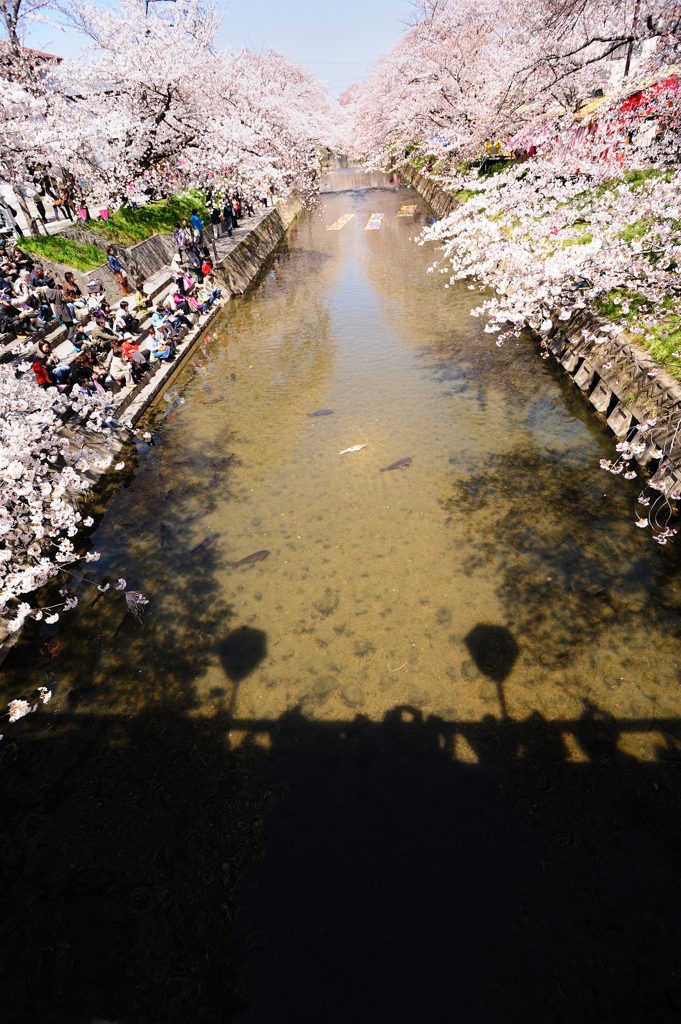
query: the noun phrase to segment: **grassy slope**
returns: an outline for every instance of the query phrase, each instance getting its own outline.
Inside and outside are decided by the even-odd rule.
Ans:
[[[175,223],[180,223],[183,218],[189,219],[195,208],[206,224],[210,221],[203,192],[184,192],[179,196],[149,204],[136,210],[125,207],[111,214],[107,223],[100,217],[78,226],[114,243],[129,246],[142,241],[158,233],[173,233]],[[104,251],[95,245],[83,244],[58,234],[35,239],[27,237],[21,243],[25,250],[55,262],[65,264],[83,272],[88,272],[105,263],[106,257]]]
[[[190,219],[193,210],[197,209],[204,223],[209,223],[209,215],[205,203],[205,196],[201,191],[183,193],[168,200],[161,200],[133,210],[129,207],[123,207],[110,215],[108,223],[99,218],[82,225],[87,229],[91,230],[101,237],[109,238],[112,243],[130,246],[146,239],[157,233],[173,233],[175,223],[180,223],[183,218]]]
[[[102,250],[93,245],[84,245],[57,234],[58,235],[35,238],[25,237],[20,240],[22,248],[26,251],[54,262],[64,264],[83,272],[88,272],[100,266],[107,261]]]

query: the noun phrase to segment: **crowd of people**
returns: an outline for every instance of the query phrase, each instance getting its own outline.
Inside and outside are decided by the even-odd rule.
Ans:
[[[190,315],[206,313],[221,295],[214,279],[211,256],[204,235],[206,225],[198,209],[173,227],[177,251],[169,267],[173,285],[160,303],[153,304],[141,278],[133,281],[114,245],[107,246],[106,259],[124,297],[113,310],[99,281],[89,281],[85,295],[70,271],[60,283],[32,254],[0,237],[0,336],[36,347],[31,360],[38,385],[66,390],[75,385],[91,393],[117,387],[133,389],[154,362],[173,359],[179,334],[191,325]],[[251,198],[234,193],[220,201],[208,191],[207,202],[213,239],[232,235],[242,217],[254,214]],[[32,198],[36,205],[45,197],[52,201],[55,218],[61,210],[71,217],[63,192],[55,193],[52,181],[46,176],[35,181],[41,192]],[[65,328],[72,349],[67,356],[57,354],[45,336],[61,325]],[[38,215],[45,224],[44,199]],[[266,194],[259,201],[265,206],[269,205]]]
[[[154,303],[145,289],[145,280],[137,278],[134,291],[129,287],[127,270],[111,245],[107,252],[108,262],[121,286],[124,297],[115,309],[110,305],[100,281],[90,281],[84,294],[71,271],[65,273],[63,282],[56,282],[52,274],[19,246],[10,247],[0,242],[0,332],[30,344],[34,335],[37,345],[31,361],[38,386],[69,390],[75,385],[90,393],[117,388],[134,388],[154,362],[173,360],[179,335],[191,325],[190,315],[207,313],[220,296],[220,288],[216,286],[209,254],[202,242],[193,238],[182,252],[198,261],[198,267],[183,268],[179,251],[171,266],[172,285],[163,299]],[[71,351],[60,359],[44,336],[61,325],[66,328]]]

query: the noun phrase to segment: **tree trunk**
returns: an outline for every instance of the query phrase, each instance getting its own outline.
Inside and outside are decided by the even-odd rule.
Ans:
[[[634,39],[632,38],[628,48],[626,61],[623,78],[625,81],[629,74],[634,45]],[[632,29],[632,35],[634,35],[636,31],[640,7],[640,0],[636,0],[634,11]]]
[[[25,198],[16,190],[15,195],[27,222],[31,236],[35,238],[40,237],[40,233],[35,219],[31,214]],[[47,229],[44,233],[48,234]]]

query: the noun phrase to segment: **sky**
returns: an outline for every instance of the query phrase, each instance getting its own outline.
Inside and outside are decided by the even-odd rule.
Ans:
[[[404,20],[414,10],[409,0],[218,0],[224,18],[218,41],[219,45],[240,48],[243,44],[256,51],[271,46],[301,64],[327,84],[330,94],[336,97],[351,84],[362,79],[378,56],[390,49],[404,30]],[[35,26],[26,40],[27,45],[63,56],[76,56],[84,39],[74,32],[65,34],[47,26]]]

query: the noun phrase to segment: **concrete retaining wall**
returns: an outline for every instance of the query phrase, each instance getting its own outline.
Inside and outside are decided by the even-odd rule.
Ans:
[[[424,198],[439,220],[443,218],[459,205],[459,201],[452,195],[443,191],[436,181],[424,175],[409,164],[405,163],[397,169],[397,173],[401,179],[411,186]]]
[[[134,292],[134,281],[138,275],[145,279],[150,278],[168,265],[177,250],[172,235],[158,234],[129,248],[117,245],[115,249],[127,271],[131,288]],[[86,272],[36,256],[36,262],[49,269],[57,282],[63,281],[65,272],[72,271],[81,291],[86,292],[88,281],[93,279],[100,280],[105,288],[108,299],[112,304],[121,298],[122,292],[114,275],[106,262],[90,271]]]
[[[300,208],[295,203],[283,209],[277,207],[265,218],[215,267],[215,276],[233,295],[242,294],[257,276],[268,258],[285,235],[287,228]]]

